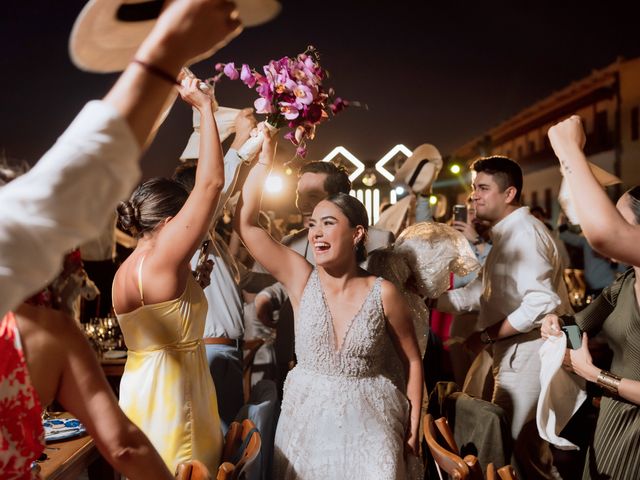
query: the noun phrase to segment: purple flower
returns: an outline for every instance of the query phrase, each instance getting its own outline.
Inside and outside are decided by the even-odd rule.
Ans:
[[[256,83],[256,79],[252,73],[248,65],[247,64],[243,64],[241,69],[240,78],[245,85],[247,85],[250,89],[254,87]]]
[[[314,124],[320,121],[322,117],[323,110],[321,106],[315,103],[313,103],[306,108],[304,114],[304,118],[308,121]]]
[[[298,141],[296,141],[295,135],[293,131],[289,131],[284,135],[284,139],[288,140],[293,144],[297,146],[298,145]]]
[[[296,107],[294,103],[284,102],[279,102],[280,110],[284,117],[288,120],[292,120],[298,118],[300,112]]]
[[[256,99],[254,103],[254,107],[257,113],[261,114],[265,114],[274,113],[274,108],[270,101],[265,98],[260,98]]]
[[[305,85],[296,85],[293,90],[293,92],[296,98],[295,102],[300,109],[305,105],[310,105],[313,101],[313,93],[311,89]]]
[[[306,146],[302,145],[299,145],[296,150],[296,155],[297,155],[303,158],[306,157],[307,151]]]
[[[338,96],[330,106],[332,113],[335,115],[345,109],[349,104],[348,102],[339,97]]]
[[[239,74],[237,70],[235,68],[235,63],[231,62],[225,65],[223,70],[225,75],[231,80],[235,80],[239,78]]]

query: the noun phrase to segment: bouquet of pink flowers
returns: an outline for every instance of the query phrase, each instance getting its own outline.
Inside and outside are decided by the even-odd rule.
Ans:
[[[216,65],[217,75],[209,80],[215,83],[225,76],[232,80],[240,79],[248,88],[255,89],[259,96],[254,103],[256,113],[267,115],[266,124],[274,131],[286,126],[291,130],[284,136],[296,146],[296,154],[302,157],[306,155],[305,141],[314,139],[316,126],[346,108],[350,102],[335,96],[333,89],[324,90],[323,81],[329,76],[319,63],[319,54],[311,45],[306,51],[294,58],[284,57],[278,60],[273,60],[263,67],[264,75],[244,64],[238,69],[233,62],[224,64],[220,63]]]

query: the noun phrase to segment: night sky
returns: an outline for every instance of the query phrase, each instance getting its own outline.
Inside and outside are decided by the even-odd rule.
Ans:
[[[310,144],[309,159],[319,159],[337,145],[343,145],[362,160],[376,160],[399,142],[411,148],[426,142],[436,144],[444,154],[534,102],[622,56],[630,58],[640,55],[640,33],[632,2],[548,2],[521,6],[519,2],[442,2],[412,1],[284,0],[282,14],[269,24],[247,30],[212,58],[192,67],[199,76],[212,76],[214,63],[232,61],[257,67],[285,55],[295,55],[313,43],[321,53],[323,66],[331,72],[331,83],[340,96],[368,104],[369,110],[352,108],[319,128],[316,140]],[[0,7],[1,73],[0,153],[34,163],[56,139],[87,100],[103,96],[116,77],[79,72],[69,61],[66,42],[74,20],[85,2],[81,0],[3,1]],[[190,133],[190,110],[182,103],[174,109],[142,163],[145,177],[169,174]],[[217,91],[221,105],[240,107],[251,105],[255,95],[238,82],[224,82]]]

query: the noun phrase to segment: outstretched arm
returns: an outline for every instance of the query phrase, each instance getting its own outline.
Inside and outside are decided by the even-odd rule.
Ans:
[[[299,300],[306,281],[311,271],[311,266],[303,257],[273,239],[258,223],[263,186],[271,170],[275,156],[276,142],[267,132],[258,160],[250,171],[244,183],[241,196],[238,202],[234,219],[234,229],[238,234],[253,257],[279,281],[286,287],[295,305]]]
[[[210,97],[198,89],[199,79],[191,78],[184,80],[187,84],[180,89],[180,94],[186,102],[199,110],[201,119],[199,157],[194,186],[185,203],[178,213],[159,233],[149,264],[153,270],[174,272],[192,257],[208,230],[224,184],[224,161],[218,131],[216,126]]]
[[[411,312],[404,298],[400,292],[392,283],[385,280],[383,282],[382,295],[384,312],[388,322],[390,334],[397,352],[403,363],[408,374],[407,391],[406,393],[411,405],[409,434],[407,441],[409,449],[414,455],[418,455],[419,435],[419,428],[422,404],[422,397],[424,381],[422,361],[413,324]]]
[[[122,411],[86,338],[73,319],[59,312],[48,309],[23,305],[16,312],[17,325],[21,336],[31,379],[43,406],[55,398],[84,424],[104,458],[117,470],[133,480],[155,478],[168,480],[173,478],[160,456],[142,431],[133,424]]]
[[[0,190],[0,315],[13,308],[52,279],[59,268],[62,254],[100,233],[118,202],[129,195],[140,176],[140,146],[144,144],[173,85],[136,64],[128,67],[103,101],[89,103],[60,138],[31,171]],[[221,0],[176,0],[169,2],[153,30],[138,52],[137,58],[173,74],[192,58],[208,52],[239,30],[239,23],[231,17],[233,3]]]
[[[640,226],[629,224],[619,213],[589,168],[583,149],[585,142],[585,135],[580,117],[575,115],[550,128],[548,134],[553,149],[560,162],[564,177],[567,182],[582,230],[592,247],[601,254],[631,265],[640,265],[640,250],[636,247],[640,239]]]

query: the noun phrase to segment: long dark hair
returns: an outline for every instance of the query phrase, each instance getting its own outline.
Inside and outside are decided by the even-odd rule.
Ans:
[[[120,203],[117,209],[118,217],[121,226],[136,238],[140,238],[144,233],[152,230],[161,222],[168,218],[176,215],[180,210],[188,197],[188,193],[183,186],[173,180],[158,177],[150,179],[137,187],[128,201]]]
[[[355,247],[356,257],[356,262],[361,263],[367,259],[367,253],[365,245],[368,229],[368,215],[365,207],[359,200],[345,193],[338,193],[329,196],[326,200],[336,205],[347,218],[349,222],[350,227],[354,228],[360,225],[364,228],[365,233]]]

